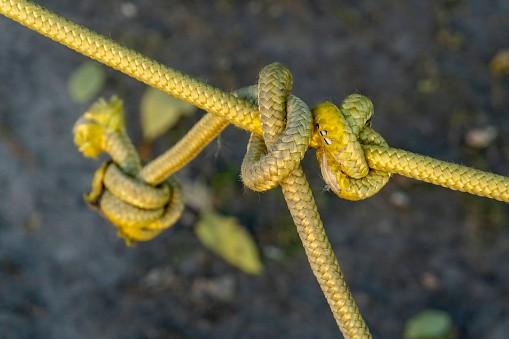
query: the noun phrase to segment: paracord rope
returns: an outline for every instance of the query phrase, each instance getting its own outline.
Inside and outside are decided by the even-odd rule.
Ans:
[[[262,127],[258,107],[250,100],[227,93],[149,59],[81,26],[75,24],[33,3],[23,0],[0,0],[0,13],[66,46],[165,92],[199,107],[209,112],[176,146],[142,169],[138,165],[118,164],[125,173],[127,181],[115,180],[121,173],[104,166],[99,170],[94,183],[95,193],[103,199],[109,192],[104,193],[104,187],[121,195],[141,182],[151,186],[163,183],[166,178],[188,162],[230,123],[253,133],[246,160],[254,166],[261,161],[277,169],[273,177],[260,174],[264,166],[253,172],[272,180],[268,188],[280,183],[300,234],[314,272],[326,296],[345,338],[368,338],[370,335],[353,301],[353,307],[344,309],[345,301],[351,298],[325,234],[308,185],[303,173],[296,167],[292,172],[287,169],[300,162],[302,150],[283,148],[277,148],[276,137],[285,125]],[[363,199],[376,193],[385,184],[391,172],[454,189],[503,201],[509,201],[509,178],[477,170],[388,147],[384,140],[370,128],[369,123],[372,112],[372,105],[368,98],[354,95],[346,98],[339,109],[330,103],[319,104],[313,111],[315,127],[305,147],[315,147],[324,178],[338,196],[353,200]],[[285,90],[285,84],[273,85],[270,81],[264,85],[259,84],[257,99],[261,101],[260,110],[280,122],[284,120],[279,114],[287,114],[288,109],[262,104],[271,98],[293,98]],[[327,271],[322,274],[318,271],[323,263],[336,264],[337,270]],[[252,173],[243,178],[248,185],[255,189],[268,189],[249,182]],[[282,164],[277,162],[290,150],[298,156],[288,156]],[[281,81],[281,73],[274,72],[280,75],[272,77],[274,84]],[[140,203],[127,194],[130,205]],[[129,151],[129,141],[125,140],[125,152]],[[311,243],[306,241],[305,232],[312,239]],[[260,155],[268,151],[269,160]],[[291,139],[295,135],[286,135],[283,139]],[[251,166],[242,166],[248,173]],[[187,148],[185,141],[193,141]],[[269,161],[273,155],[276,162]],[[158,192],[153,192],[156,196],[158,202]],[[139,230],[134,227],[134,235]]]
[[[34,3],[24,0],[0,0],[0,13],[29,28],[84,55],[96,60],[154,87],[225,119],[242,129],[262,135],[258,109],[253,103],[236,97],[232,94],[223,91],[173,69],[162,65],[103,36],[61,17]],[[506,177],[421,156],[404,150],[364,145],[365,159],[372,165],[372,169],[399,174],[452,189],[490,198],[509,203],[509,181]],[[313,140],[309,146],[318,147]]]

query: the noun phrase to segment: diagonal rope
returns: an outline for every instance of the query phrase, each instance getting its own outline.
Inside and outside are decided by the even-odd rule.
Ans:
[[[150,59],[82,26],[76,24],[34,3],[24,0],[0,0],[0,13],[25,26],[82,54],[96,60],[151,86],[194,105],[212,114],[223,118],[240,128],[261,136],[262,132],[258,109],[254,104],[202,82],[185,74]],[[452,189],[502,201],[509,202],[509,181],[506,177],[440,161],[427,157],[423,157],[407,151],[386,147],[382,148],[367,145],[363,146],[367,162],[371,163],[373,169],[399,174]],[[318,147],[313,140],[309,146]]]
[[[223,118],[242,129],[261,135],[262,131],[258,109],[253,103],[204,83],[185,74],[150,59],[82,26],[76,24],[34,3],[24,0],[0,0],[0,13],[25,26],[84,55],[96,60],[151,86],[194,105],[212,114]],[[506,177],[417,155],[411,152],[388,147],[382,148],[363,144],[366,160],[372,165],[372,169],[399,174],[452,189],[502,201],[509,202],[509,181]],[[310,147],[318,147],[313,137]]]
[[[118,227],[120,234],[129,240],[149,240],[173,224],[181,213],[183,207],[177,183],[168,177],[188,163],[230,123],[252,133],[248,149],[242,168],[242,176],[245,184],[255,190],[265,190],[280,184],[300,235],[310,263],[345,338],[369,338],[370,334],[351,296],[324,231],[309,185],[300,167],[300,162],[308,147],[317,148],[317,156],[324,179],[339,197],[352,200],[364,199],[377,193],[387,182],[392,172],[449,188],[502,201],[509,202],[509,178],[389,147],[383,138],[369,126],[374,107],[367,97],[352,95],[346,98],[339,107],[327,102],[320,104],[310,112],[301,100],[291,95],[291,74],[277,63],[262,69],[256,95],[249,88],[245,94],[227,93],[180,72],[160,64],[26,0],[0,0],[0,13],[45,36],[145,83],[192,104],[209,112],[175,146],[142,168],[122,125],[113,126],[92,108],[75,126],[75,141],[85,155],[93,155],[104,151],[110,153],[114,162],[105,164],[97,171],[88,200],[98,204],[103,214]]]

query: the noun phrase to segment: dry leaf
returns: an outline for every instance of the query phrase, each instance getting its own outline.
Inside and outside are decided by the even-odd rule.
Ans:
[[[68,82],[68,89],[72,100],[78,103],[84,103],[94,98],[102,89],[106,80],[106,76],[103,67],[95,62],[89,61],[80,65],[71,75]]]
[[[495,140],[499,134],[498,129],[494,126],[488,126],[480,128],[475,128],[467,132],[465,137],[465,141],[467,145],[473,148],[481,149],[486,148],[492,144]]]
[[[152,140],[164,133],[173,126],[174,126],[181,117],[190,115],[195,111],[195,107],[153,88],[148,88],[143,95],[141,103],[141,123],[143,135],[146,140]]]
[[[258,250],[251,236],[238,222],[236,218],[223,216],[215,213],[203,213],[196,227],[196,233],[201,242],[208,248],[220,256],[229,263],[247,273],[252,274],[260,274],[263,269]]]

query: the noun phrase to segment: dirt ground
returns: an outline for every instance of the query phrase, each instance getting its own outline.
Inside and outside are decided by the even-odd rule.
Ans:
[[[134,338],[336,338],[341,336],[309,267],[279,189],[260,194],[245,190],[238,176],[248,134],[232,127],[177,177],[204,182],[213,194],[216,210],[238,217],[254,236],[262,252],[265,269],[263,275],[254,277],[238,272],[202,246],[193,234],[198,214],[189,208],[176,227],[150,242],[127,248],[107,222],[90,210],[81,199],[99,162],[82,158],[72,143],[72,124],[89,104],[73,104],[66,89],[69,75],[85,58],[0,16],[0,338]],[[509,175],[509,79],[492,77],[488,64],[497,51],[509,47],[509,2],[473,0],[249,1],[186,1],[42,0],[37,2],[169,65],[229,91],[255,82],[262,65],[277,61],[286,64],[294,73],[295,93],[311,106],[326,99],[338,102],[354,91],[369,96],[375,104],[374,126],[392,146]],[[504,204],[396,177],[377,196],[362,202],[341,201],[325,189],[312,151],[303,162],[331,241],[352,290],[375,338],[401,338],[406,320],[424,308],[444,309],[451,317],[459,338],[509,338],[509,208]],[[137,108],[145,86],[110,69],[104,95],[117,94],[126,100],[129,132],[139,145],[141,135]],[[178,139],[201,114],[185,120],[154,144],[150,156],[154,157]],[[499,136],[481,148],[465,142],[467,134],[493,126]]]

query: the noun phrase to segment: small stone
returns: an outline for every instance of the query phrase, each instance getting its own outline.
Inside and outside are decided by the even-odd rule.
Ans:
[[[426,288],[430,290],[437,290],[440,286],[441,284],[439,279],[434,273],[430,272],[424,272],[421,277],[421,284]]]
[[[466,144],[472,148],[481,149],[485,148],[491,145],[498,136],[498,131],[496,127],[492,126],[485,126],[487,127],[477,128],[473,129],[467,132],[465,139]]]
[[[122,14],[127,18],[134,18],[138,13],[138,9],[136,5],[130,2],[125,2],[121,4],[121,8],[120,9]]]
[[[178,279],[171,267],[160,267],[150,270],[148,273],[141,281],[141,285],[145,287],[145,288],[158,290],[163,289],[170,288],[175,285]]]
[[[265,246],[263,249],[263,251],[266,256],[267,257],[273,260],[278,261],[282,260],[284,256],[284,252],[279,247],[273,246]]]
[[[230,275],[225,275],[223,276],[209,279],[203,278],[199,278],[195,280],[193,284],[191,293],[193,297],[197,300],[203,299],[207,297],[223,302],[229,302],[233,300],[235,296],[235,287],[236,283],[234,277]]]
[[[391,194],[389,199],[391,204],[397,208],[406,209],[408,208],[410,204],[410,200],[407,194],[401,191],[396,191]]]

